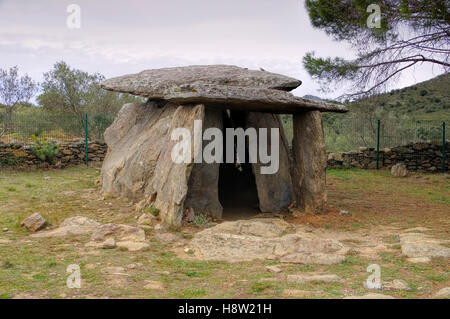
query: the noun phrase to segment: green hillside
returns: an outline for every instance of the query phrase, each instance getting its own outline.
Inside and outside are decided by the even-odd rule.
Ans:
[[[369,98],[350,103],[349,109],[357,111],[361,107],[367,108],[379,113],[389,113],[394,117],[398,117],[402,118],[406,117],[412,120],[450,120],[450,73],[446,73],[427,81],[419,83],[415,85],[391,91],[391,92],[374,96]]]
[[[358,100],[347,104],[349,112],[344,114],[330,113],[323,114],[326,145],[329,151],[345,151],[356,150],[360,147],[375,147],[377,135],[377,120],[381,120],[381,147],[388,147],[402,145],[416,141],[438,141],[442,139],[442,120],[450,124],[450,72],[412,86],[373,96],[369,98]],[[283,115],[282,120],[288,139],[292,139],[292,118],[288,115]],[[446,130],[446,136],[450,139],[450,130]],[[321,99],[313,96],[304,96],[310,98]]]

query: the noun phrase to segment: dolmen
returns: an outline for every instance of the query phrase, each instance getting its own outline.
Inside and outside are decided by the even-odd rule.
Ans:
[[[109,148],[101,172],[102,192],[117,196],[122,196],[137,203],[139,207],[158,212],[163,223],[169,227],[179,227],[184,219],[202,215],[218,219],[226,218],[227,211],[255,211],[267,213],[279,213],[294,205],[300,210],[318,213],[323,212],[326,201],[326,181],[325,172],[327,161],[321,112],[347,112],[346,106],[301,98],[289,92],[302,84],[299,80],[278,74],[226,65],[206,65],[156,69],[109,79],[102,83],[102,89],[140,96],[148,99],[145,103],[125,104],[110,127],[105,131],[104,138]],[[293,114],[293,141],[287,140],[279,114]]]

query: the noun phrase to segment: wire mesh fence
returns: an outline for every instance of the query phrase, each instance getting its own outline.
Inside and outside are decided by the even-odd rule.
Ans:
[[[408,144],[422,142],[434,144],[441,144],[443,140],[443,121],[429,120],[425,120],[371,119],[361,119],[350,117],[332,123],[324,122],[324,130],[327,150],[331,152],[342,152],[355,151],[362,147],[372,148],[376,148],[379,141],[379,148],[391,148]],[[449,130],[445,130],[445,140],[450,140],[450,135]],[[378,128],[378,120],[380,125]]]
[[[62,142],[66,142],[85,137],[85,132],[87,131],[89,140],[98,140],[103,141],[103,134],[107,127],[110,126],[114,119],[114,115],[106,114],[87,114],[87,124],[85,114],[76,115],[74,114],[60,114],[29,112],[31,113],[14,113],[7,117],[6,112],[0,112],[0,142],[8,143],[13,142],[21,142],[23,143],[32,142],[35,137],[52,141]]]
[[[445,141],[450,140],[450,129],[445,130],[445,125],[444,121],[420,120],[410,120],[363,118],[348,116],[344,118],[325,119],[324,124],[324,129],[327,152],[344,152],[357,151],[362,148],[372,149],[376,151],[390,148],[394,148],[421,142],[431,144],[436,154],[432,161],[445,160],[449,151]],[[114,121],[115,116],[111,114],[57,114],[33,111],[23,113],[14,113],[8,116],[4,110],[0,110],[0,142],[7,143],[15,142],[20,143],[32,143],[36,138],[58,142],[67,142],[82,139],[86,141],[86,132],[88,141],[103,141],[103,135],[105,131]],[[281,119],[288,139],[292,140],[292,116],[282,116]],[[409,158],[424,156],[420,151],[409,154]]]

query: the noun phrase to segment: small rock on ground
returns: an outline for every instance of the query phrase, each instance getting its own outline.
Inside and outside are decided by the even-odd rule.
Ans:
[[[428,263],[432,260],[431,259],[430,257],[410,257],[412,258],[407,258],[406,260],[411,263]]]
[[[403,280],[396,279],[394,280],[386,283],[382,285],[382,289],[385,290],[409,290],[411,289],[408,284]]]
[[[127,241],[116,242],[117,247],[126,249],[129,251],[138,251],[146,248],[149,247],[149,244],[141,242]]]
[[[162,282],[154,281],[147,280],[145,285],[144,288],[150,290],[163,290],[164,288],[164,284]]]
[[[342,298],[345,299],[395,299],[395,298],[389,295],[380,294],[374,293],[370,293],[365,295],[359,296],[349,296]]]
[[[290,298],[301,298],[316,297],[321,295],[321,292],[319,291],[311,291],[295,289],[285,289],[282,294],[283,297]]]
[[[166,244],[170,244],[176,242],[180,240],[180,237],[174,234],[170,233],[156,233],[155,236],[157,240],[161,242]]]
[[[34,232],[38,231],[42,229],[46,226],[47,222],[39,213],[35,213],[23,220],[21,224],[23,226],[28,230]]]
[[[287,277],[287,281],[290,282],[300,283],[317,282],[324,282],[328,283],[335,282],[341,282],[342,280],[339,276],[332,274],[315,274],[309,275],[305,274],[301,274],[299,275],[288,275]]]
[[[265,267],[267,271],[275,273],[279,273],[283,271],[278,267],[276,266],[267,266]]]
[[[77,216],[68,218],[61,223],[59,227],[55,229],[34,234],[31,235],[31,237],[38,238],[57,237],[61,237],[75,235],[81,235],[88,234],[94,231],[94,229],[100,225],[99,223],[91,219],[81,216]]]
[[[450,287],[445,287],[438,291],[434,296],[434,298],[445,299],[450,299]]]

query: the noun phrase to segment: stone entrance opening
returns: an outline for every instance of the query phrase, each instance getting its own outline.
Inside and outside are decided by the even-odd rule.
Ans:
[[[248,218],[260,212],[259,207],[259,203],[255,178],[253,174],[251,164],[248,163],[239,165],[224,163],[220,165],[219,180],[219,200],[223,208],[222,218],[226,220],[235,220]]]
[[[259,213],[259,204],[256,181],[252,169],[252,165],[246,161],[246,163],[224,163],[220,164],[218,188],[219,188],[219,200],[223,208],[222,218],[228,220],[235,220],[249,217]],[[245,129],[247,112],[235,111],[226,110],[223,114],[224,133],[226,130],[226,128],[241,128]],[[225,133],[224,135],[224,148],[223,152],[224,159],[226,158],[226,152],[227,138]],[[246,145],[246,159],[248,159],[248,145]]]

